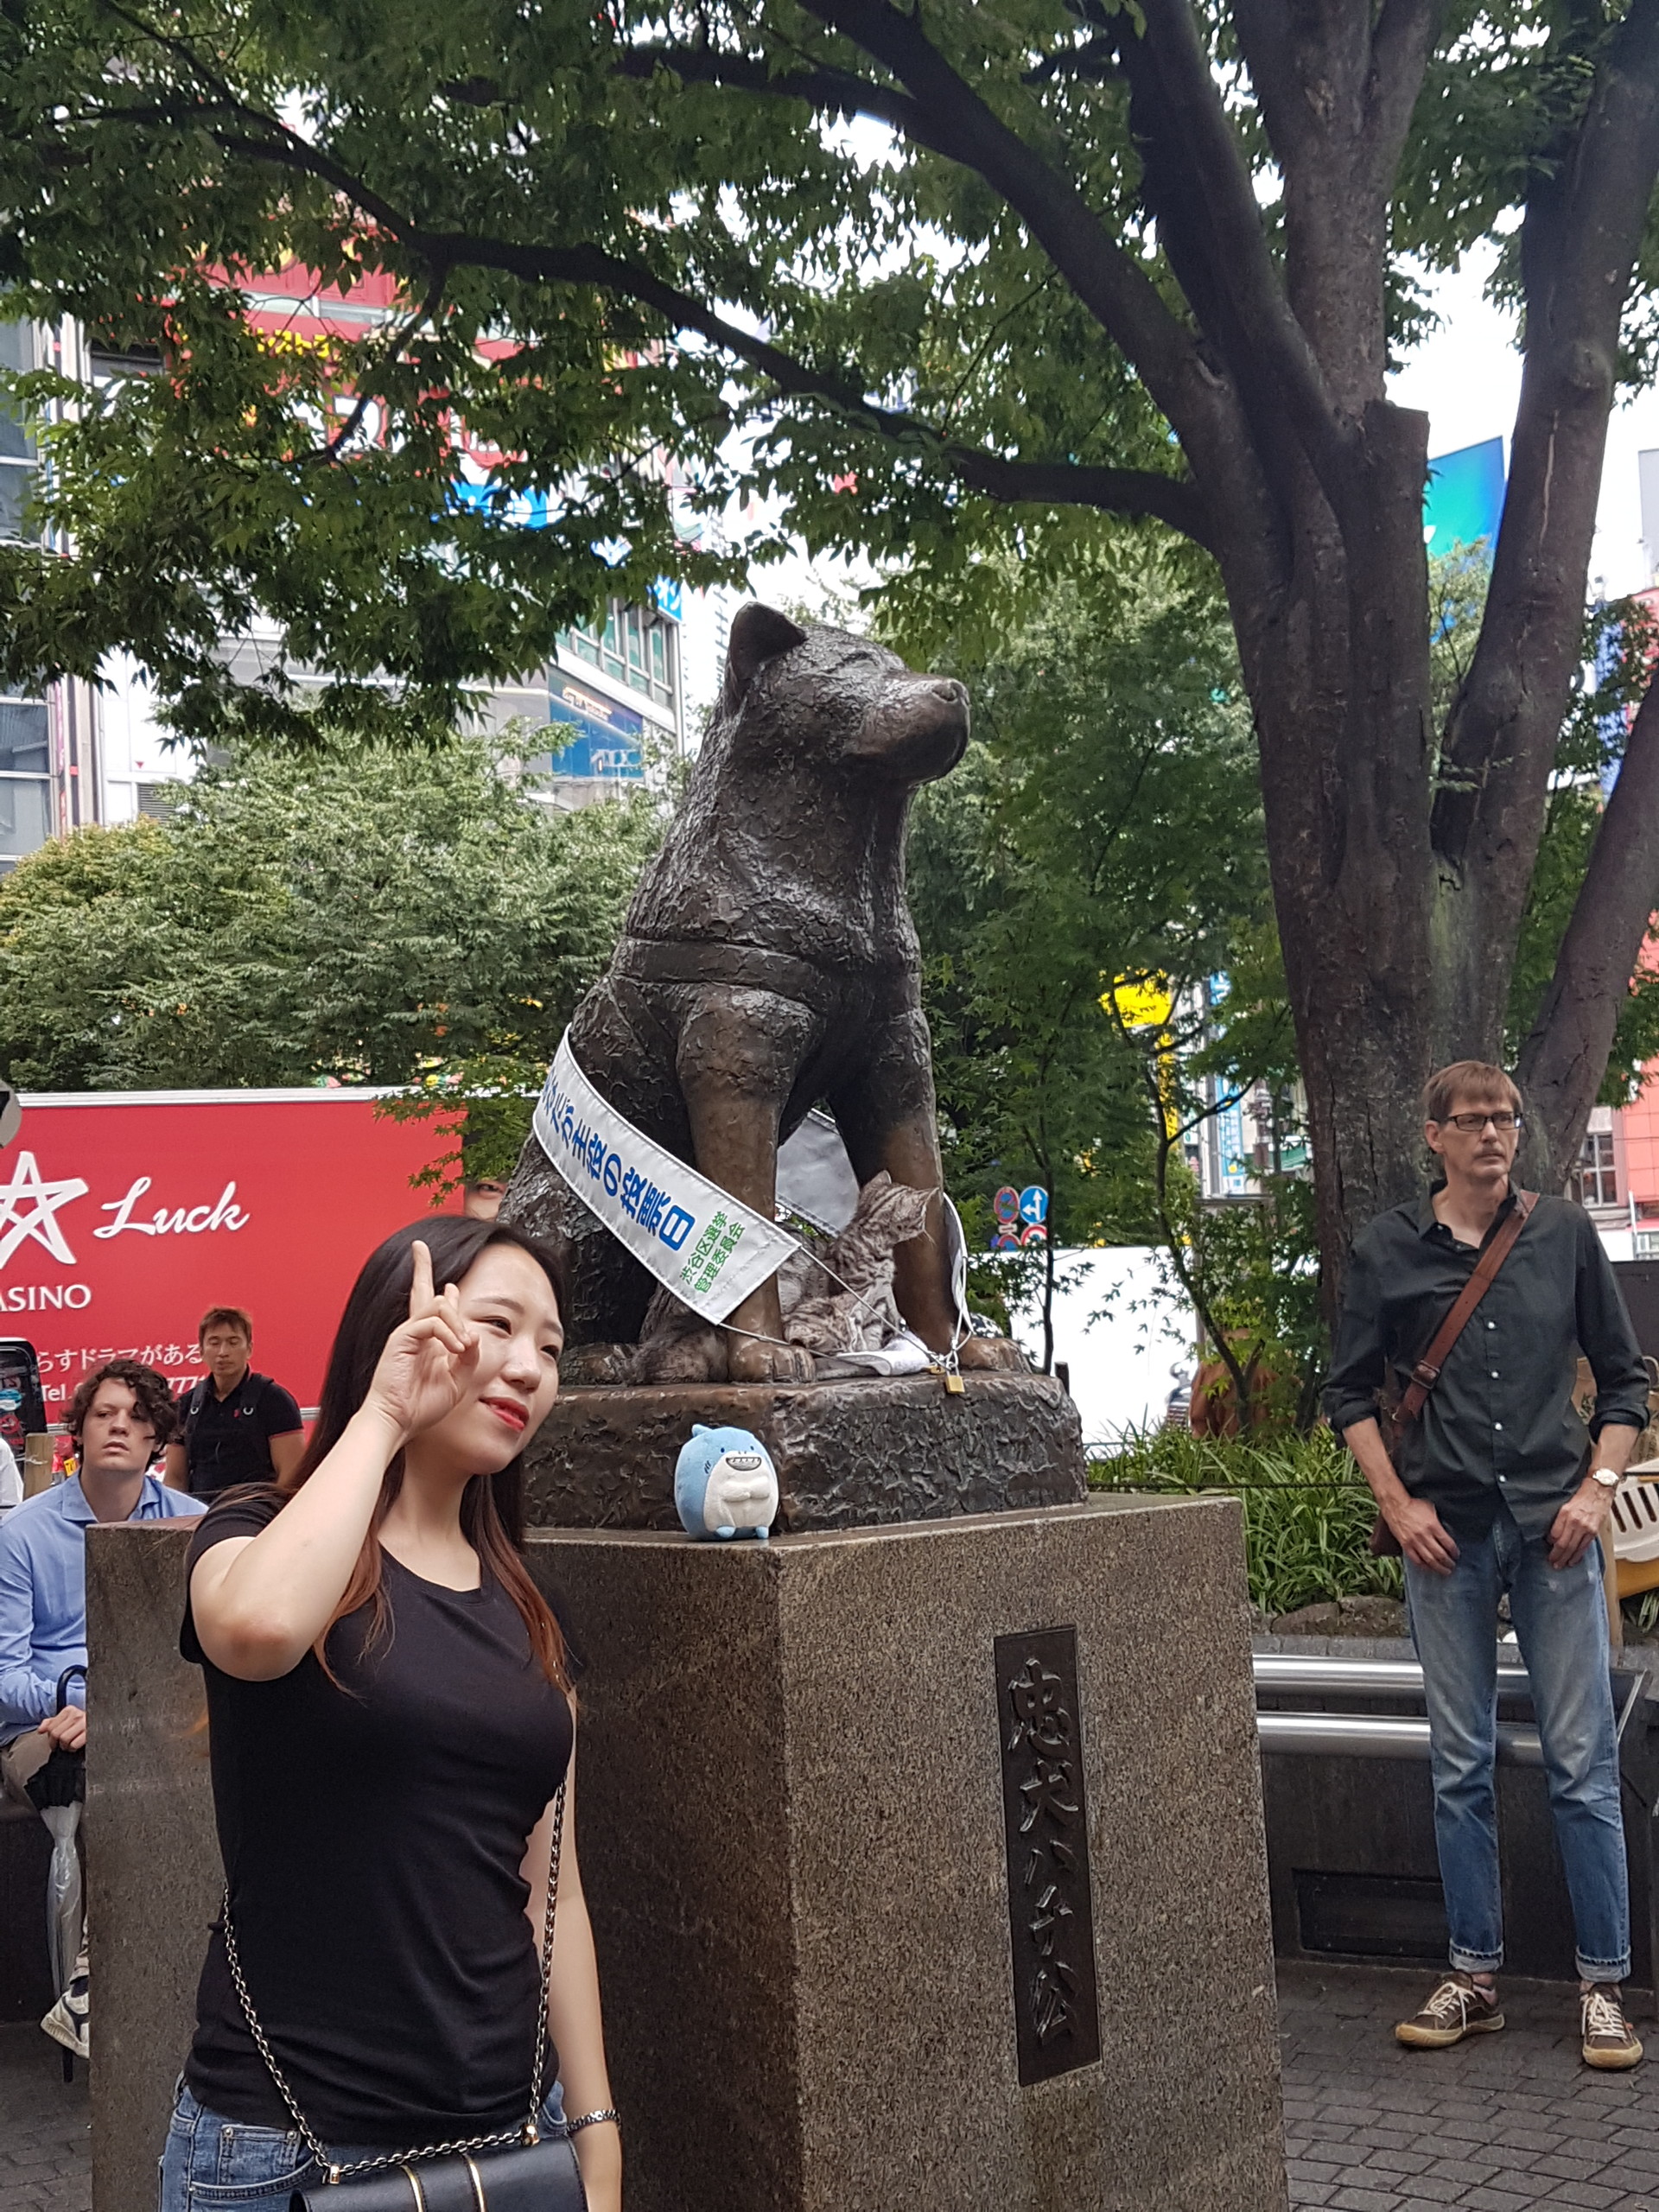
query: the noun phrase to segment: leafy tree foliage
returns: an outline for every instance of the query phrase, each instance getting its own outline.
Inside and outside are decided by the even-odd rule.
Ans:
[[[1265,858],[1249,733],[1228,628],[1215,599],[1167,575],[1118,592],[1113,621],[1102,626],[1093,595],[1071,588],[991,654],[963,649],[949,662],[975,694],[977,738],[963,768],[918,798],[909,854],[911,897],[923,944],[948,1179],[974,1246],[988,1244],[995,1190],[1035,1181],[1051,1192],[1049,1243],[1013,1262],[980,1263],[980,1295],[1037,1294],[1050,1340],[1056,1247],[1179,1238],[1160,1189],[1160,1143],[1178,1125],[1187,1079],[1176,1061],[1168,1023],[1129,1032],[1112,1011],[1118,984],[1161,998],[1190,1001],[1268,911]],[[1191,1185],[1179,1141],[1174,1173]]]
[[[0,276],[21,310],[75,314],[120,346],[151,346],[165,372],[87,397],[52,442],[51,501],[73,557],[0,561],[0,647],[8,673],[90,666],[112,644],[133,648],[200,734],[232,715],[293,736],[307,727],[279,682],[232,696],[216,640],[267,607],[295,653],[341,671],[330,713],[384,721],[383,670],[407,709],[441,721],[466,679],[532,665],[578,604],[721,562],[679,544],[674,499],[722,513],[737,490],[776,495],[750,513],[906,569],[912,607],[959,589],[989,619],[1097,564],[1106,514],[1180,537],[1221,575],[1255,715],[1277,920],[1319,1172],[1320,1241],[1332,1287],[1347,1236],[1415,1174],[1414,1087],[1433,1058],[1498,1051],[1575,668],[1606,420],[1620,385],[1650,373],[1659,286],[1659,0],[1405,0],[1005,1],[715,0],[692,7],[373,0],[303,10],[273,0],[34,0],[0,12]],[[1427,424],[1389,399],[1389,362],[1423,325],[1419,279],[1497,239],[1527,357],[1504,509],[1478,640],[1438,724],[1421,515]],[[1659,706],[1637,722],[1525,1050],[1543,1173],[1573,1156],[1659,887]],[[245,328],[242,299],[280,249],[330,280],[391,279],[404,317],[359,344],[271,343]],[[544,530],[452,499],[461,444],[502,454],[503,490],[554,493]]]
[[[460,738],[429,749],[338,741],[293,758],[241,747],[190,783],[167,787],[168,819],[86,830],[45,846],[0,882],[0,1059],[15,1085],[42,1090],[298,1084],[324,1080],[403,1085],[453,1073],[447,1097],[538,1082],[577,996],[607,960],[637,875],[660,835],[659,810],[646,795],[569,814],[554,814],[508,780],[492,746]]]
[[[1649,690],[1652,666],[1659,652],[1659,626],[1641,601],[1624,601],[1593,608],[1586,620],[1581,670],[1559,739],[1542,836],[1518,942],[1506,1025],[1506,1042],[1511,1063],[1525,1062],[1530,1037],[1548,1023],[1562,946],[1592,867],[1605,812],[1604,791],[1618,778]],[[1645,951],[1621,995],[1599,1101],[1615,1107],[1634,1098],[1646,1065],[1659,1058],[1659,976]]]

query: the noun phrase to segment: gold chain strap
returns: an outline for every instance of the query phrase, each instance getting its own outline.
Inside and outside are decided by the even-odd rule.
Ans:
[[[343,2165],[335,2164],[304,2117],[257,2018],[241,1969],[232,1919],[229,1880],[224,1891],[221,1923],[228,1966],[238,2000],[257,2049],[314,2161],[325,2171],[329,2184],[348,2177],[518,2142],[538,2141],[548,2035],[548,2006],[566,1791],[563,1778],[554,1798],[544,1916],[539,1996],[530,2112],[521,2127],[479,2137],[436,2144]]]

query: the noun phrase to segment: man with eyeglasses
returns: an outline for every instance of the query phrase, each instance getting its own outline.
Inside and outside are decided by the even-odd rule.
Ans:
[[[1625,2069],[1639,2063],[1643,2049],[1624,2013],[1622,1985],[1630,1971],[1630,1908],[1599,1538],[1618,1484],[1647,1415],[1648,1376],[1611,1266],[1584,1209],[1559,1196],[1541,1195],[1446,1360],[1417,1419],[1399,1427],[1393,1461],[1376,1417],[1385,1385],[1402,1395],[1440,1325],[1517,1202],[1510,1179],[1522,1124],[1520,1093],[1501,1068],[1466,1060],[1437,1071],[1424,1090],[1425,1139],[1443,1172],[1423,1198],[1381,1215],[1355,1242],[1324,1410],[1360,1465],[1403,1555],[1411,1634],[1423,1669],[1430,1732],[1436,1835],[1450,1935],[1450,1973],[1395,2034],[1409,2046],[1438,2049],[1504,2026],[1496,1987],[1503,1938],[1495,1787],[1497,1605],[1506,1592],[1543,1744],[1550,1802],[1576,1925],[1582,2058],[1595,2069]],[[1573,1402],[1579,1351],[1590,1361],[1599,1395],[1588,1435]]]

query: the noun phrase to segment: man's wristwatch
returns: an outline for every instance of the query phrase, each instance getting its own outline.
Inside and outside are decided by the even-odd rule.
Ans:
[[[1605,1490],[1611,1491],[1616,1490],[1624,1478],[1620,1472],[1606,1466],[1598,1466],[1592,1469],[1589,1478]]]

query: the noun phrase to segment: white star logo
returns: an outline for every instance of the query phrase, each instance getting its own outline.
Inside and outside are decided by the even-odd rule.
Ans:
[[[75,1260],[56,1218],[58,1208],[87,1192],[90,1185],[79,1177],[48,1182],[41,1179],[35,1155],[26,1151],[17,1155],[11,1183],[0,1185],[0,1267],[3,1268],[24,1240],[33,1238],[60,1261],[73,1265]],[[19,1211],[27,1205],[33,1211]]]

